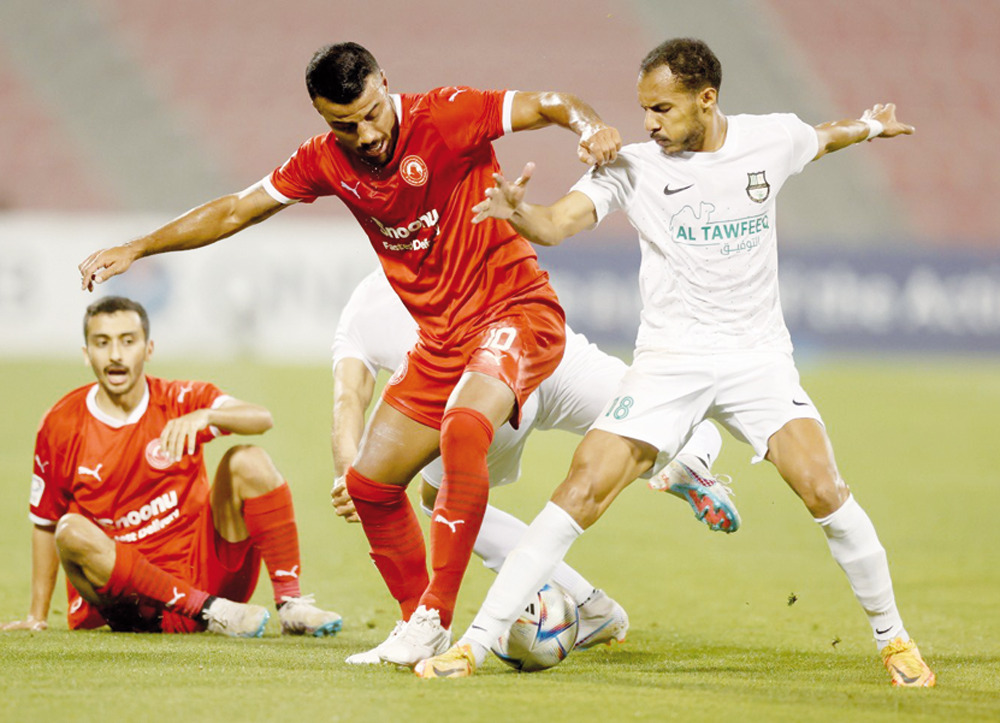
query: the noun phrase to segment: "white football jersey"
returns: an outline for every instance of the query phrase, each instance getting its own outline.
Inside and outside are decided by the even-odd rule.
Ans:
[[[534,429],[560,429],[583,435],[612,396],[626,368],[625,363],[602,352],[582,335],[567,328],[567,343],[563,358],[556,370],[527,400],[521,411],[521,422],[517,430],[507,423],[497,430],[487,456],[491,487],[515,482],[521,475],[520,462],[528,434]],[[380,269],[365,278],[353,292],[338,323],[333,346],[333,365],[347,357],[361,360],[375,377],[380,369],[394,371],[417,340],[417,325],[390,286]],[[443,473],[439,458],[421,472],[432,485],[439,486]]]
[[[613,210],[622,209],[639,234],[641,257],[639,284],[643,304],[636,348],[687,352],[724,351],[764,348],[791,351],[791,342],[780,308],[776,243],[776,197],[787,178],[801,171],[819,150],[816,130],[791,114],[730,115],[724,147],[714,152],[694,152],[666,155],[654,141],[625,146],[614,163],[593,169],[572,188],[593,200],[599,221]]]

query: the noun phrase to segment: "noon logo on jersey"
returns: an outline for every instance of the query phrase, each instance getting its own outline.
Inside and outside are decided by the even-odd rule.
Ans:
[[[158,437],[150,441],[145,448],[145,457],[148,464],[155,469],[160,470],[168,468],[171,464],[171,460],[167,452],[163,449]]]
[[[403,158],[400,164],[400,174],[405,182],[416,187],[423,186],[426,182],[428,178],[428,170],[426,164],[423,159],[416,155],[410,155]]]

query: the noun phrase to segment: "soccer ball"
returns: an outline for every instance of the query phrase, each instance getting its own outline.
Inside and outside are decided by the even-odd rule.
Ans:
[[[579,625],[579,614],[574,601],[558,586],[546,585],[534,597],[508,631],[499,638],[492,650],[503,662],[520,671],[533,672],[553,667],[564,659],[572,650],[577,640]]]

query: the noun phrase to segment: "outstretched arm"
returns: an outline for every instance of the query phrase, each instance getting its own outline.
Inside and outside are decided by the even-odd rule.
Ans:
[[[622,144],[621,136],[616,129],[606,124],[591,106],[572,94],[555,92],[517,92],[514,97],[511,112],[512,127],[514,131],[531,130],[555,124],[573,131],[579,136],[578,155],[580,160],[590,165],[600,165],[614,160]]]
[[[895,116],[895,104],[877,104],[863,113],[860,119],[829,122],[815,126],[819,139],[819,150],[813,160],[817,160],[825,155],[866,140],[871,140],[877,137],[888,138],[903,134],[908,135],[916,131],[913,126],[899,122]]]
[[[32,570],[31,593],[29,612],[25,619],[0,625],[0,630],[6,631],[23,630],[39,631],[47,629],[47,620],[51,599],[56,583],[59,566],[59,560],[54,537],[54,528],[46,528],[35,525],[32,532]]]
[[[539,245],[548,246],[558,245],[566,238],[595,225],[598,219],[594,204],[588,196],[578,191],[573,191],[550,206],[533,205],[524,202],[525,188],[534,169],[534,163],[528,163],[517,180],[512,183],[499,174],[494,174],[495,186],[484,191],[487,198],[472,208],[475,215],[471,222],[478,223],[488,218],[506,219],[525,238]]]
[[[375,379],[363,362],[354,358],[342,358],[337,364],[334,371],[333,412],[331,443],[336,478],[331,493],[332,502],[337,514],[349,522],[361,522],[347,491],[345,473],[357,454],[365,423],[365,414],[374,394]]]
[[[92,291],[94,286],[126,271],[134,261],[147,256],[165,252],[198,248],[228,237],[249,226],[265,220],[286,206],[273,199],[259,182],[241,192],[224,196],[195,208],[147,235],[124,244],[95,252],[79,265],[82,288]]]

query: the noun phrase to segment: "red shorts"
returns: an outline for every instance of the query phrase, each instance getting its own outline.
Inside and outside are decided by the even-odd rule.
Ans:
[[[234,543],[224,540],[215,529],[210,503],[206,502],[202,511],[196,533],[191,541],[188,568],[190,575],[177,575],[195,587],[211,594],[239,602],[247,602],[254,591],[259,576],[261,559],[260,554],[249,539]],[[205,623],[163,609],[161,605],[145,599],[117,601],[109,605],[97,607],[85,602],[69,584],[69,629],[90,629],[107,625],[117,632],[155,632],[174,633],[197,632],[205,629]]]
[[[516,398],[511,423],[516,427],[520,417],[520,409],[527,398],[556,368],[561,360],[565,345],[565,319],[561,308],[554,304],[528,301],[511,307],[468,335],[464,341],[447,348],[434,347],[421,338],[383,389],[382,399],[406,416],[424,425],[438,429],[450,394],[464,373],[471,370],[499,379],[512,390]]]

